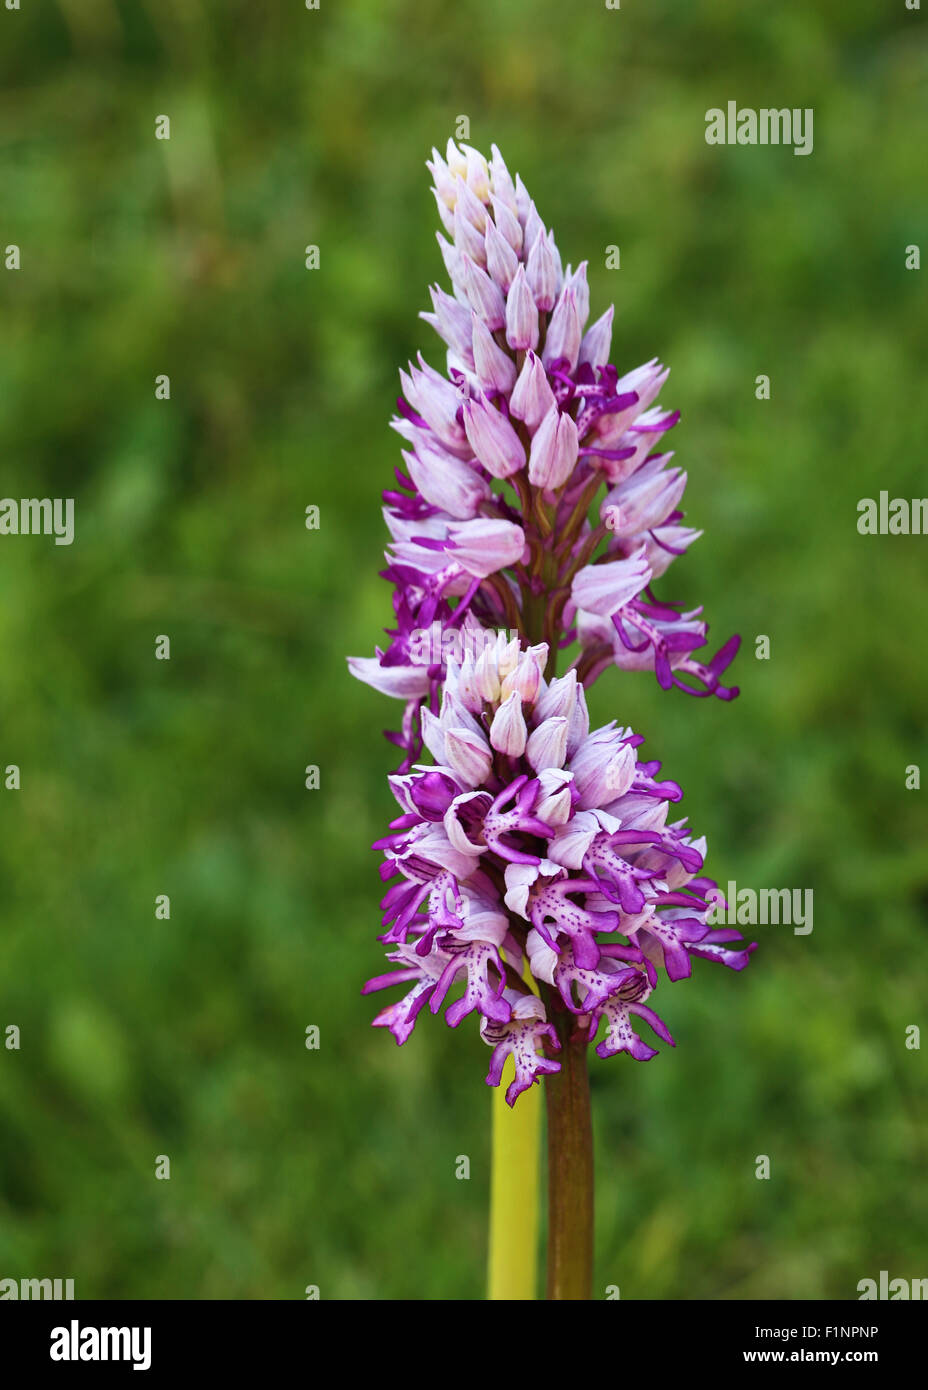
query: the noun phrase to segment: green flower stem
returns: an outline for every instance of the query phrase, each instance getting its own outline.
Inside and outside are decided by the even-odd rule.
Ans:
[[[539,1193],[539,1159],[542,1101],[539,1086],[521,1095],[513,1110],[505,1104],[505,1092],[515,1073],[511,1056],[507,1061],[500,1085],[492,1092],[492,1148],[488,1296],[490,1300],[534,1300],[537,1296]]]

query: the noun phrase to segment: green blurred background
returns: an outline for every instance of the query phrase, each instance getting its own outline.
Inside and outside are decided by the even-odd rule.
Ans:
[[[906,1025],[924,1026],[928,873],[922,791],[905,790],[905,768],[925,757],[925,538],[857,535],[858,498],[925,494],[925,273],[905,270],[905,246],[928,241],[924,149],[928,63],[923,13],[857,0],[746,6],[738,0],[588,3],[391,0],[208,4],[201,0],[24,0],[21,12],[0,11],[0,244],[21,246],[22,270],[1,270],[0,405],[4,495],[75,497],[76,541],[69,549],[38,537],[0,540],[0,764],[22,767],[22,791],[0,790],[0,1029],[21,1028],[21,1051],[0,1050],[0,1277],[74,1277],[78,1297],[281,1298],[451,1298],[483,1295],[489,1145],[486,1052],[471,1019],[455,1033],[426,1014],[406,1048],[374,1029],[359,985],[380,967],[377,861],[367,847],[390,815],[391,750],[379,733],[400,708],[346,677],[344,654],[369,654],[389,616],[379,496],[399,456],[390,418],[399,368],[420,346],[438,364],[438,342],[416,317],[441,269],[424,158],[466,114],[477,147],[498,143],[572,262],[589,257],[594,315],[617,303],[613,358],[624,371],[658,353],[674,370],[663,402],[684,412],[671,444],[689,473],[688,520],[707,534],[659,585],[664,597],[705,603],[715,643],[742,632],[735,705],[662,694],[650,676],[607,673],[594,692],[594,714],[631,723],[686,791],[684,809],[709,838],[713,875],[745,886],[814,889],[814,934],[758,927],[761,948],[741,977],[704,965],[659,1001],[679,1045],[647,1065],[593,1061],[598,1190],[596,1290],[618,1283],[624,1298],[854,1298],[860,1278],[928,1275],[924,1052],[905,1049]],[[705,109],[727,103],[815,108],[814,153],[705,145]],[[171,636],[172,660],[154,661],[156,635]],[[156,374],[170,374],[171,401],[155,401]],[[171,142],[153,138],[158,114],[171,115]],[[755,1180],[757,1154],[771,1156],[771,1181]],[[320,791],[302,785],[308,763],[321,766]],[[171,895],[171,920],[154,920],[159,893]],[[756,635],[771,637],[771,660],[754,659]],[[321,530],[304,529],[304,508],[321,507]],[[755,399],[757,374],[771,376],[772,399]],[[457,1155],[471,1156],[471,1181],[455,1179]],[[159,1154],[171,1157],[171,1181],[154,1180]],[[321,247],[321,269],[304,268],[307,244]],[[621,271],[604,268],[609,244],[621,247]],[[319,1051],[303,1046],[308,1024],[321,1028]]]

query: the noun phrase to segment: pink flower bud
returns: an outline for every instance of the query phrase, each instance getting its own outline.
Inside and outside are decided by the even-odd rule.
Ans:
[[[481,578],[514,564],[521,559],[525,548],[525,536],[521,527],[501,519],[477,518],[460,524],[451,523],[448,527],[449,553],[468,573]]]
[[[533,295],[526,279],[523,266],[519,264],[507,296],[506,305],[506,339],[509,346],[516,350],[535,349],[539,339],[539,316]]]
[[[566,361],[568,371],[572,372],[576,368],[582,337],[582,327],[576,299],[572,289],[565,288],[554,310],[549,323],[542,358],[545,367],[550,369],[556,364]]]
[[[513,757],[519,757],[525,750],[527,738],[527,729],[522,710],[522,702],[517,692],[513,691],[496,711],[490,729],[490,744],[498,751]]]
[[[420,312],[420,317],[431,325],[452,351],[465,360],[469,358],[473,363],[472,340],[472,314],[467,307],[436,286],[431,286],[430,293],[435,313]]]
[[[540,359],[530,350],[527,354],[510,400],[510,410],[515,417],[524,421],[533,433],[547,414],[557,403]]]
[[[515,187],[507,167],[496,145],[491,144],[491,159],[489,165],[490,179],[492,190],[492,201],[498,200],[514,215],[517,210]]]
[[[480,233],[484,232],[486,226],[487,218],[485,205],[481,200],[463,179],[458,179],[456,186],[457,197],[455,207]]]
[[[524,466],[526,460],[523,446],[512,426],[503,414],[484,399],[472,399],[465,402],[462,412],[464,431],[476,458],[494,477],[503,478],[510,476]]]
[[[533,242],[528,241],[528,236],[526,231],[526,240],[531,247],[526,265],[526,276],[538,309],[546,312],[552,309],[556,301],[558,289],[558,265],[550,243],[542,228],[536,236]]]
[[[453,219],[453,231],[455,247],[462,257],[468,257],[480,266],[484,265],[486,253],[483,233],[476,228],[467,218],[459,205],[455,207]]]
[[[453,452],[460,453],[462,444],[466,449],[467,439],[463,428],[456,417],[462,403],[462,393],[444,377],[427,365],[420,356],[420,371],[410,364],[409,373],[401,372],[400,376],[405,398],[438,437],[442,444]]]
[[[550,683],[547,689],[535,703],[534,713],[536,720],[543,721],[553,717],[563,716],[569,719],[572,715],[577,702],[578,689],[576,671],[571,669],[562,677],[555,677]]]
[[[548,643],[540,643],[520,653],[516,664],[503,680],[501,686],[501,694],[504,699],[513,691],[517,692],[522,700],[528,704],[533,704],[540,686],[548,655]]]
[[[536,772],[552,768],[562,768],[566,757],[568,728],[569,721],[566,717],[558,716],[544,721],[535,728],[528,739],[526,747],[526,756],[529,763]]]
[[[492,753],[484,736],[469,729],[454,728],[446,730],[444,738],[446,764],[467,787],[478,787],[487,779],[492,763]]]
[[[590,301],[590,294],[587,273],[588,262],[584,261],[565,280],[564,288],[569,288],[573,291],[576,302],[581,325],[585,325],[589,315]]]
[[[475,372],[482,388],[491,395],[508,394],[516,381],[516,370],[514,362],[496,343],[486,323],[474,313],[472,319],[472,350]]]
[[[517,254],[498,230],[491,218],[487,223],[485,234],[486,263],[489,274],[504,293],[508,293],[515,277],[521,266]]]
[[[426,500],[456,518],[465,519],[474,517],[481,503],[489,494],[489,488],[471,464],[466,463],[443,451],[420,444],[414,453],[402,451],[413,482]]]
[[[523,244],[523,233],[521,225],[513,210],[498,198],[494,196],[491,201],[496,226],[501,235],[517,255],[521,252]]]
[[[610,617],[645,588],[650,580],[651,574],[642,549],[629,558],[601,564],[587,565],[576,574],[572,586],[572,599],[577,608],[598,614],[604,617]]]
[[[562,486],[570,476],[577,461],[579,444],[576,424],[572,417],[560,411],[556,405],[549,410],[532,439],[529,462],[529,479],[536,486],[552,489]]]
[[[547,231],[537,211],[534,201],[530,201],[523,223],[524,234],[523,245],[530,249],[538,237],[546,238]]]
[[[492,332],[502,328],[506,321],[506,303],[503,293],[486,272],[474,263],[470,256],[466,255],[462,258],[463,272],[463,287],[472,308]]]
[[[594,368],[603,367],[608,361],[611,347],[612,327],[615,307],[611,306],[586,332],[582,341],[579,356],[580,364],[587,363]]]
[[[634,779],[636,764],[635,750],[627,744],[623,743],[612,749],[607,746],[597,746],[586,753],[586,745],[570,758],[570,770],[574,773],[575,783],[580,793],[580,805],[584,808],[593,808],[607,805],[626,792]]]
[[[479,200],[485,203],[489,199],[490,176],[487,162],[485,158],[479,151],[468,145],[461,146],[465,152],[466,160],[465,177],[468,188],[474,193]]]
[[[426,166],[431,174],[435,187],[435,192],[449,210],[453,208],[456,197],[455,181],[445,161],[434,146],[432,152],[432,159],[426,162]]]

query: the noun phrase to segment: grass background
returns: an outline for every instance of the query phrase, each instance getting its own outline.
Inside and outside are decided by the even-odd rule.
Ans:
[[[427,1016],[402,1051],[377,1029],[359,985],[379,968],[379,882],[368,846],[390,814],[387,700],[347,679],[344,653],[368,654],[389,616],[379,498],[399,453],[388,425],[400,366],[420,347],[437,363],[437,341],[416,317],[441,269],[424,157],[467,114],[476,146],[498,142],[572,262],[589,258],[595,315],[617,303],[613,358],[623,371],[658,353],[674,370],[663,402],[684,412],[672,442],[689,473],[688,520],[707,534],[659,586],[663,596],[705,603],[715,641],[742,632],[735,705],[662,694],[649,676],[606,674],[594,693],[594,714],[631,723],[686,791],[684,809],[709,838],[713,875],[746,886],[814,889],[814,934],[759,927],[761,948],[742,977],[705,966],[659,1001],[679,1045],[647,1065],[593,1062],[598,1188],[596,1289],[618,1283],[624,1298],[853,1298],[862,1277],[928,1275],[924,1051],[905,1049],[906,1026],[925,1026],[927,865],[923,791],[905,790],[905,767],[925,760],[925,538],[858,536],[859,498],[925,494],[925,273],[905,270],[905,246],[927,242],[924,143],[928,65],[924,13],[858,0],[746,6],[735,0],[560,4],[552,0],[324,0],[316,13],[296,1],[25,0],[21,12],[0,11],[0,244],[21,246],[22,271],[1,270],[0,435],[5,496],[74,496],[77,539],[69,549],[38,537],[0,540],[0,764],[22,767],[22,791],[0,790],[0,1029],[21,1028],[21,1051],[0,1049],[0,1277],[73,1276],[78,1297],[299,1298],[315,1283],[324,1298],[480,1298],[484,1284],[489,1094],[482,1081],[488,1055],[470,1021],[456,1033]],[[705,145],[705,110],[727,103],[814,108],[814,152]],[[156,374],[171,375],[171,401],[155,401]],[[154,661],[156,635],[171,636],[171,661]],[[303,789],[306,764],[321,766],[321,790]],[[153,138],[158,114],[171,115],[171,142]],[[171,895],[171,920],[154,920],[158,893]],[[771,1156],[771,1180],[754,1179],[757,1154]],[[159,1154],[172,1159],[171,1182],[154,1180]],[[455,1180],[458,1154],[471,1156],[472,1180]],[[769,402],[753,395],[758,373],[772,378]],[[321,530],[303,528],[309,503],[321,507]],[[756,635],[771,638],[770,661],[754,659]],[[303,267],[308,243],[321,247],[320,270]],[[621,246],[621,271],[604,268],[609,244]],[[321,1028],[319,1051],[303,1046],[308,1024]]]

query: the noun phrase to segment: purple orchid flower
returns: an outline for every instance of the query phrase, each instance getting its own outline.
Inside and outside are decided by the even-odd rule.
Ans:
[[[516,1064],[507,1102],[560,1069],[561,1023],[572,1018],[602,1058],[622,1052],[643,1062],[657,1053],[635,1030],[642,1022],[660,1041],[674,1045],[668,1027],[648,1003],[660,981],[688,978],[694,957],[742,970],[755,946],[709,924],[714,883],[701,875],[707,846],[680,821],[667,821],[681,788],[655,778],[661,764],[639,758],[640,737],[614,724],[591,732],[585,690],[606,667],[652,671],[660,687],[729,700],[739,692],[721,683],[740,641],[734,636],[711,658],[699,659],[709,631],[700,613],[660,599],[652,588],[701,533],[682,524],[686,475],[659,446],[680,417],[657,402],[669,374],[656,358],[624,374],[610,363],[613,309],[591,323],[586,264],[567,268],[520,179],[511,177],[495,146],[490,159],[452,142],[429,162],[441,226],[439,243],[452,291],[432,287],[430,322],[445,345],[444,372],[420,359],[403,372],[394,428],[403,441],[403,466],[382,498],[390,539],[384,576],[393,587],[394,622],[383,650],[349,662],[353,675],[405,704],[400,730],[387,734],[404,755],[390,785],[402,813],[375,847],[383,853],[383,937],[395,969],[368,982],[365,993],[400,986],[405,993],[374,1019],[404,1044],[426,1004],[454,1027],[473,1013],[492,1052],[487,1082],[498,1086],[509,1055]],[[565,675],[552,674],[558,651],[576,645]]]

